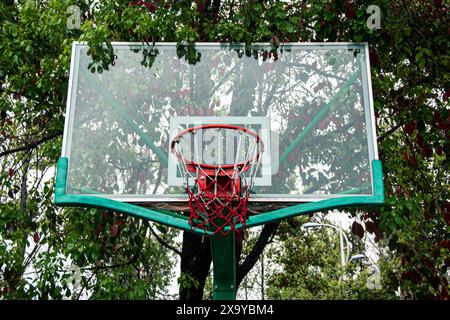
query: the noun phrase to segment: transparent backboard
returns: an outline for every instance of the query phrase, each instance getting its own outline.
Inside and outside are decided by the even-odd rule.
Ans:
[[[263,164],[257,175],[250,201],[276,203],[315,201],[328,198],[371,195],[373,191],[371,160],[377,159],[375,131],[367,44],[285,44],[276,49],[267,44],[255,45],[248,49],[241,45],[205,44],[181,48],[171,43],[163,43],[152,46],[135,43],[113,43],[115,62],[100,73],[90,69],[92,63],[87,44],[75,43],[73,48],[62,157],[68,157],[67,194],[91,194],[132,203],[178,203],[188,201],[170,146],[171,139],[184,129],[201,124],[231,124],[251,129],[259,134],[267,147],[264,153]],[[211,139],[204,139],[204,149],[210,150]]]

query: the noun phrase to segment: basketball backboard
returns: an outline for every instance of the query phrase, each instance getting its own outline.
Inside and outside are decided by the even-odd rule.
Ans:
[[[193,126],[207,124],[229,124],[248,128],[260,134],[265,149],[249,202],[283,206],[289,203],[311,202],[333,198],[371,196],[374,192],[372,161],[378,159],[367,44],[331,43],[284,44],[275,50],[268,44],[259,44],[246,51],[244,45],[204,44],[181,48],[174,43],[158,43],[149,46],[138,43],[113,43],[115,61],[107,70],[91,72],[90,68],[92,61],[85,43],[74,43],[73,47],[62,156],[68,159],[65,195],[93,195],[123,202],[144,204],[150,207],[166,203],[169,209],[188,201],[174,156],[170,151],[170,140],[181,131]],[[218,156],[213,147],[216,140],[211,137],[203,137],[204,150],[198,156],[202,162],[226,163],[228,158],[236,157],[235,139],[231,136],[229,153]]]

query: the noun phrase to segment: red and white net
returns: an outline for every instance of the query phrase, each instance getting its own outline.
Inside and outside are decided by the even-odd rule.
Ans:
[[[261,156],[264,150],[263,143],[258,135],[249,129],[231,125],[210,124],[193,127],[185,130],[179,134],[172,140],[171,149],[178,161],[178,168],[185,181],[185,189],[189,198],[190,215],[189,222],[193,229],[201,229],[213,234],[220,232],[225,235],[232,231],[239,233],[245,228],[247,216],[247,206],[253,185],[255,177],[261,165]]]

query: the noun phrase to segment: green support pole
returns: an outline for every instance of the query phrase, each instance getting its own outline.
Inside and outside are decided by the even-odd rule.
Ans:
[[[220,233],[211,237],[211,245],[213,261],[213,300],[236,300],[236,252],[235,235],[233,231],[224,236]]]

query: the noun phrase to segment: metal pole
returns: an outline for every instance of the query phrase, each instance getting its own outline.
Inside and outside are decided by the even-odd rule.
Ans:
[[[213,262],[213,300],[236,300],[236,255],[235,236],[234,232],[231,232],[225,236],[219,233],[211,237],[211,243]]]
[[[261,259],[261,300],[263,300],[265,299],[264,294],[264,255],[262,252]]]
[[[339,230],[338,228],[340,241],[341,261],[341,265],[342,269],[341,272],[342,272],[339,277],[339,295],[340,297],[342,293],[342,289],[341,287],[344,269],[345,268],[346,260],[344,254],[344,253],[343,232],[341,224],[341,222],[339,222]]]
[[[340,242],[341,260],[341,264],[342,268],[344,268],[346,263],[345,255],[344,250],[343,233],[342,226],[341,228],[341,223],[339,223],[339,232]]]
[[[244,284],[245,296],[245,300],[248,300],[248,291],[247,284],[247,280],[245,280]]]

